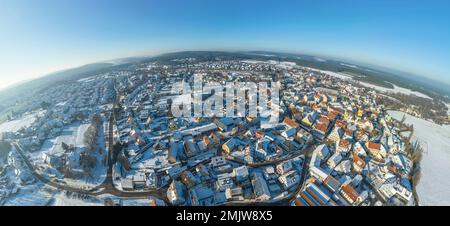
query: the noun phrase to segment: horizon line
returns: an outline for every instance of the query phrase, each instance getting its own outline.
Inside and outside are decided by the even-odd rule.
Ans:
[[[156,53],[152,54],[148,54],[144,53],[125,56],[119,56],[111,58],[105,59],[101,59],[88,63],[84,63],[62,68],[58,70],[53,70],[48,72],[44,74],[33,76],[30,78],[18,81],[8,85],[4,87],[0,87],[0,92],[21,85],[21,84],[45,77],[53,74],[63,72],[69,70],[76,69],[85,66],[93,64],[105,63],[114,64],[108,61],[114,61],[127,59],[134,58],[148,58],[160,56],[165,54],[169,54],[185,52],[228,52],[226,53],[264,52],[278,54],[283,54],[304,55],[308,56],[315,57],[325,58],[325,60],[329,60],[338,61],[342,63],[355,64],[355,66],[361,66],[365,67],[369,69],[377,70],[381,72],[386,72],[401,76],[397,73],[405,73],[419,78],[428,79],[438,83],[441,82],[445,83],[446,85],[450,85],[450,81],[447,81],[434,78],[430,78],[425,75],[421,75],[411,72],[400,69],[393,68],[379,65],[375,65],[367,62],[360,62],[356,60],[351,59],[347,59],[344,57],[339,57],[321,54],[308,53],[307,51],[303,52],[292,52],[281,50],[235,50],[215,49],[205,50],[182,49],[178,50],[173,50],[163,51]],[[126,63],[120,63],[116,65],[121,65]],[[391,72],[384,70],[392,70]]]

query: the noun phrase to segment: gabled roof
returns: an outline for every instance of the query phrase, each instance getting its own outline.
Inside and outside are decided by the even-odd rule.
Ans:
[[[358,156],[356,154],[355,156],[354,154],[353,159],[354,164],[355,164],[361,168],[363,168],[365,165],[365,161]]]
[[[368,147],[369,149],[373,149],[380,150],[381,145],[380,143],[368,142]]]
[[[283,123],[290,127],[297,127],[300,125],[293,120],[287,117],[285,119],[284,117]]]
[[[359,195],[357,191],[349,184],[342,186],[342,192],[346,194],[352,201],[356,201]]]
[[[339,142],[339,147],[348,148],[350,144],[349,140],[345,139],[341,139]]]
[[[328,128],[326,124],[322,123],[318,123],[316,124],[315,124],[314,128],[319,131],[325,133],[327,129]]]

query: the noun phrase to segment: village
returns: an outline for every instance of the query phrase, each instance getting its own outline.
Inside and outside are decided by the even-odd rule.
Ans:
[[[403,133],[412,129],[387,115],[385,107],[377,102],[383,96],[374,90],[362,87],[353,82],[328,73],[298,66],[291,62],[243,60],[219,60],[199,62],[189,58],[173,60],[171,64],[143,63],[129,69],[103,74],[56,86],[35,97],[40,103],[29,107],[26,112],[36,112],[35,120],[20,129],[2,132],[0,138],[15,145],[30,163],[35,172],[55,184],[73,188],[91,195],[111,192],[117,195],[155,197],[160,205],[195,205],[208,206],[238,204],[247,205],[262,203],[298,206],[336,206],[415,205],[414,184],[418,149]],[[173,92],[173,84],[182,81],[193,84],[193,77],[202,74],[203,83],[224,84],[231,81],[254,82],[275,82],[280,86],[279,101],[266,100],[265,104],[275,111],[279,119],[272,127],[261,127],[265,118],[257,114],[247,114],[235,117],[209,115],[205,117],[175,117],[171,111],[174,101],[184,96]],[[236,98],[236,103],[223,103],[229,107],[241,103],[249,107],[251,97]],[[203,89],[202,99],[207,99],[215,94]]]

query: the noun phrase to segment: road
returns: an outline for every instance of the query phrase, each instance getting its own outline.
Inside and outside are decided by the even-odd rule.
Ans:
[[[162,200],[166,202],[166,204],[170,204],[167,199],[166,192],[164,188],[150,190],[148,191],[131,192],[123,191],[118,189],[114,186],[113,177],[113,172],[114,164],[113,160],[114,148],[114,143],[113,128],[115,121],[115,114],[116,113],[112,112],[109,118],[108,135],[108,141],[107,143],[108,147],[107,170],[107,174],[104,181],[99,185],[93,188],[88,190],[67,185],[55,182],[48,178],[38,173],[36,169],[29,159],[20,145],[16,143],[12,143],[24,161],[27,166],[30,170],[33,176],[45,184],[58,189],[61,190],[94,196],[97,196],[105,194],[110,194],[118,197],[122,197],[143,198],[147,198],[150,196],[155,197]],[[113,111],[117,105],[117,101],[114,105]]]
[[[296,190],[287,196],[279,200],[274,201],[270,200],[265,202],[257,201],[243,201],[229,202],[222,205],[257,205],[261,206],[274,205],[285,205],[295,198],[296,198],[299,193],[303,190],[306,183],[307,175],[309,171],[309,165],[311,157],[313,151],[316,147],[316,145],[312,145],[306,149],[302,150],[301,153],[297,153],[293,155],[286,158],[258,164],[250,164],[246,166],[253,167],[258,167],[266,165],[272,165],[280,163],[284,161],[292,159],[303,154],[305,155],[304,163],[302,169],[300,177],[300,182]],[[239,161],[235,160],[233,161],[243,164]]]

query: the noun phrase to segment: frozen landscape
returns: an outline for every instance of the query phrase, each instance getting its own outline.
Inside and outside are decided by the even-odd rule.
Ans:
[[[450,205],[450,174],[448,173],[450,170],[450,126],[448,125],[440,126],[434,123],[397,111],[389,111],[389,114],[393,117],[399,120],[405,115],[406,117],[405,124],[414,124],[414,135],[424,147],[424,151],[423,158],[421,162],[421,169],[422,175],[417,190],[419,197],[419,204],[424,206],[433,205]]]
[[[394,89],[387,88],[364,82],[358,82],[362,85],[367,87],[372,88],[378,91],[388,93],[401,93],[407,95],[415,95],[415,96],[429,99],[433,99],[432,98],[422,93],[410,90],[410,89],[403,88],[392,84],[394,87]]]
[[[27,114],[26,114],[22,117],[18,119],[13,120],[0,124],[0,133],[5,132],[16,132],[21,129],[24,128],[28,127],[35,121],[37,117],[41,116],[46,112],[44,111],[36,111],[38,112],[34,112]]]
[[[301,66],[289,59],[203,60],[197,62],[174,54],[175,61],[165,59],[162,63],[148,62],[128,65],[120,70],[107,71],[52,87],[29,101],[48,101],[8,117],[9,121],[0,126],[5,154],[0,157],[7,163],[0,165],[0,205],[48,205],[67,206],[90,205],[199,205],[203,206],[264,203],[278,205],[305,206],[327,205],[331,206],[414,205],[417,199],[411,185],[412,155],[398,136],[413,131],[383,114],[385,109],[397,109],[414,114],[413,103],[407,103],[404,110],[379,97],[401,101],[389,96],[396,91],[411,94],[415,92],[401,88],[389,89],[371,85],[374,90],[358,84],[353,73]],[[281,102],[274,105],[270,100],[265,104],[280,113],[276,127],[266,127],[258,116],[196,117],[179,118],[170,111],[178,104],[191,101],[192,93],[171,93],[172,86],[181,81],[190,82],[199,76],[205,83],[226,82],[242,79],[258,82],[277,79],[283,88],[280,93]],[[449,162],[449,127],[441,127],[427,121],[411,117],[406,123],[416,124],[413,141],[419,141],[426,150],[423,162],[423,177],[418,189],[420,205],[445,205],[450,204],[441,196],[448,196],[449,177],[444,174]],[[439,103],[422,109],[433,111],[446,122],[447,116]],[[428,102],[416,96],[410,97],[412,101]],[[226,98],[219,109],[225,111],[228,102]],[[394,117],[401,118],[403,113],[391,112]],[[237,102],[247,102],[246,98],[239,97]],[[196,69],[187,74],[186,67]],[[266,88],[265,95],[273,92]],[[7,143],[13,147],[10,152]]]

